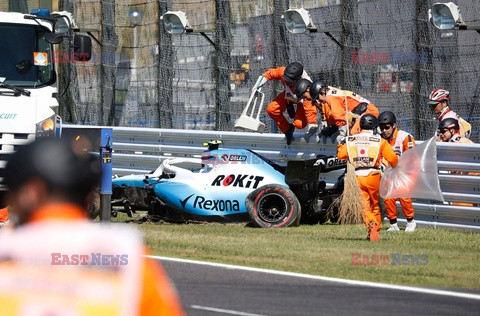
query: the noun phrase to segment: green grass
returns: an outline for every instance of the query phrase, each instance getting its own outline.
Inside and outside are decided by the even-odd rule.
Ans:
[[[219,224],[158,224],[146,222],[141,224],[129,223],[142,231],[147,244],[154,255],[200,260],[333,277],[406,285],[451,288],[480,289],[480,234],[471,232],[440,229],[419,228],[412,234],[402,232],[390,233],[385,232],[386,225],[381,229],[381,242],[373,243],[366,240],[366,228],[362,225],[335,225],[329,224],[278,229],[261,229],[248,227],[244,224],[225,225]],[[403,255],[428,255],[428,264],[392,265],[392,253],[399,253]],[[367,255],[371,262],[372,255],[388,255],[387,265],[352,265],[352,253]]]

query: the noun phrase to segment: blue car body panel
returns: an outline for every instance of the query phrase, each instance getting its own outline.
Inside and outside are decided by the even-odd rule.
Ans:
[[[146,184],[144,181],[146,179],[150,184],[155,182],[158,180],[154,179],[148,178],[148,175],[129,175],[118,178],[112,180],[113,187],[126,186],[131,187],[144,188]]]
[[[226,217],[243,214],[248,218],[248,212],[245,205],[245,201],[248,195],[256,189],[268,184],[275,184],[287,187],[284,174],[275,169],[273,165],[262,157],[250,151],[242,149],[222,149],[208,150],[203,152],[201,159],[197,159],[198,165],[203,167],[194,171],[175,165],[186,161],[191,163],[193,158],[174,158],[165,160],[159,168],[153,174],[145,175],[135,175],[118,178],[113,180],[113,186],[129,186],[141,188],[145,186],[144,179],[153,187],[155,195],[170,207],[181,212],[203,217]]]

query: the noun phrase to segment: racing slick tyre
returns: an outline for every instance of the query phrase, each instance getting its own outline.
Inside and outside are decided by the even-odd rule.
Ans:
[[[300,204],[297,198],[291,190],[283,186],[271,184],[263,186],[257,189],[248,195],[246,199],[246,205],[252,225],[264,228],[287,227],[298,226],[301,215],[301,209]]]

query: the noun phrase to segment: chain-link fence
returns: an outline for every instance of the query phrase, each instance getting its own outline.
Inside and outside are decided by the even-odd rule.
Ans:
[[[71,67],[70,87],[62,99],[61,111],[65,121],[81,124],[159,127],[170,128],[233,130],[234,123],[245,106],[255,79],[269,68],[285,65],[293,61],[300,61],[313,79],[325,79],[330,85],[354,91],[372,101],[381,110],[392,110],[397,116],[400,128],[410,131],[419,139],[425,139],[433,135],[437,123],[427,102],[428,94],[435,88],[446,88],[451,94],[451,108],[471,123],[473,130],[472,140],[479,142],[480,117],[479,113],[480,77],[480,34],[474,31],[440,31],[432,27],[428,21],[428,10],[435,1],[429,0],[229,0],[59,0],[60,9],[71,11],[81,29],[88,29],[100,42],[94,42],[94,52],[92,60],[86,63],[64,63],[61,67]],[[331,33],[342,45],[337,44],[324,33],[291,34],[287,32],[281,17],[286,9],[302,7],[309,10],[312,20],[319,29],[342,29]],[[165,32],[160,17],[168,10],[180,10],[185,12],[194,32],[175,36]],[[457,0],[466,24],[480,25],[480,4],[478,0]],[[43,1],[0,0],[0,9],[26,12]],[[268,83],[264,88],[267,102],[283,89],[279,83]],[[141,12],[142,20],[137,24],[132,24],[129,14],[135,9]],[[265,112],[261,119],[266,123],[267,131],[275,131],[274,125]],[[63,76],[60,80],[60,88],[65,87],[67,78]]]

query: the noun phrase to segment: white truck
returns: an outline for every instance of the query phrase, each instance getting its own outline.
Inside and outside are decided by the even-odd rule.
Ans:
[[[91,55],[91,39],[87,36],[73,34],[78,31],[70,12],[55,12],[51,13],[46,9],[35,9],[29,14],[10,12],[0,12],[0,172],[4,169],[7,155],[15,151],[16,147],[40,137],[60,136],[61,130],[61,119],[58,113],[59,106],[57,84],[57,72],[55,62],[59,60],[59,54],[56,50],[64,38],[69,44],[69,53],[63,53],[83,61],[89,60]],[[0,173],[0,190],[4,189],[2,185],[3,179]]]

